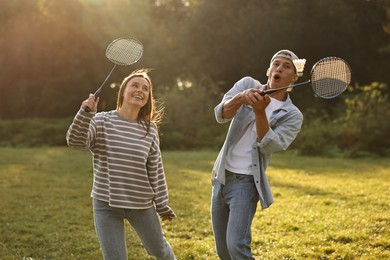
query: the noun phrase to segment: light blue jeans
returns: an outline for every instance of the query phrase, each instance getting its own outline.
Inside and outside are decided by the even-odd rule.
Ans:
[[[176,259],[170,245],[166,240],[158,217],[154,207],[147,209],[125,209],[112,207],[106,202],[94,199],[93,203],[94,219],[96,231],[98,236],[105,260],[127,260],[127,253],[125,237],[125,231],[124,220],[127,219],[139,236],[146,251],[157,259],[166,260],[171,260]]]
[[[226,171],[226,184],[222,185],[219,181],[215,180],[213,182],[211,208],[212,225],[215,239],[217,253],[220,259],[227,260],[253,259],[251,251],[251,226],[253,218],[257,208],[258,199],[258,195],[252,175],[235,174]]]

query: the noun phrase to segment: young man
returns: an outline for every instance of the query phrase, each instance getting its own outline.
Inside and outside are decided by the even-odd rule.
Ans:
[[[231,121],[229,129],[223,146],[215,162],[212,172],[212,184],[213,182],[211,209],[212,223],[218,257],[224,260],[254,259],[251,252],[251,224],[259,201],[263,209],[269,207],[273,202],[273,198],[265,172],[272,153],[286,150],[300,131],[303,120],[302,114],[290,99],[287,88],[262,97],[261,92],[267,89],[277,89],[291,85],[302,75],[305,59],[300,59],[292,52],[288,50],[281,50],[272,57],[267,73],[268,79],[267,85],[263,85],[258,81],[250,77],[245,77],[238,81],[224,96],[220,104],[215,107],[216,122],[223,123]]]

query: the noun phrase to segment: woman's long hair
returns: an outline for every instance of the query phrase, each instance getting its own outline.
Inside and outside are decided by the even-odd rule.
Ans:
[[[137,122],[142,125],[146,128],[147,134],[150,132],[150,123],[154,123],[156,127],[156,130],[158,130],[158,127],[161,122],[164,110],[163,106],[156,107],[156,102],[153,96],[153,86],[151,78],[148,74],[152,69],[140,69],[134,71],[122,81],[118,94],[117,101],[117,105],[116,109],[119,110],[123,104],[123,98],[124,100],[123,94],[128,82],[133,78],[137,77],[141,77],[147,80],[150,86],[149,89],[149,94],[147,102],[140,110],[137,117]]]

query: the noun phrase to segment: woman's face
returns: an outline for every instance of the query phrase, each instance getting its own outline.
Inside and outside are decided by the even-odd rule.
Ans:
[[[142,77],[134,77],[129,80],[126,85],[123,94],[123,104],[129,105],[132,106],[137,106],[141,108],[146,105],[147,102],[149,97],[150,91],[150,86],[149,81]]]

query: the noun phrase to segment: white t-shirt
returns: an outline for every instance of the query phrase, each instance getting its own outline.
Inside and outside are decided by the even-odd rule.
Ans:
[[[256,126],[256,122],[255,120],[249,124],[244,134],[240,140],[229,148],[226,159],[226,163],[225,168],[230,171],[239,174],[251,174],[252,160],[252,145],[256,142],[257,138]],[[268,121],[269,121],[273,111],[277,110],[282,106],[284,102],[278,100],[271,97],[271,101],[266,109],[266,114]]]

